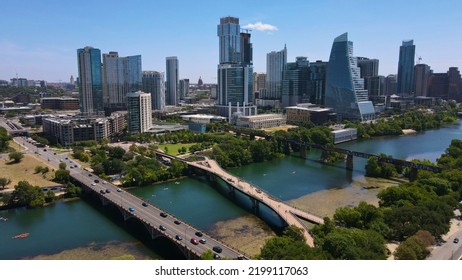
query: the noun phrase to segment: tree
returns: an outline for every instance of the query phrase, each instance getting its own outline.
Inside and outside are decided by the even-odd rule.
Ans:
[[[9,183],[10,185],[11,181],[9,178],[1,177],[0,178],[0,186],[3,190]]]
[[[10,160],[13,160],[14,163],[19,163],[21,161],[24,156],[21,152],[14,151],[16,152],[11,152],[9,155]]]
[[[8,150],[9,146],[9,141],[11,140],[11,136],[9,135],[7,131],[4,127],[0,127],[0,152],[3,152]]]
[[[55,176],[53,180],[54,181],[60,183],[67,183],[69,180],[70,175],[70,171],[69,170],[61,169],[61,168],[55,171]]]
[[[45,197],[45,202],[49,203],[55,201],[56,197],[55,193],[51,190],[48,190]]]
[[[10,205],[19,206],[36,207],[45,205],[45,196],[41,188],[37,186],[33,186],[26,181],[21,181],[15,186],[15,190],[13,191],[9,200]]]
[[[408,238],[403,242],[399,245],[394,253],[395,259],[400,260],[423,260],[428,256],[430,252],[426,247],[424,243],[419,237],[414,235]]]
[[[59,164],[59,169],[61,170],[65,170],[67,166],[66,163],[62,162],[60,163]]]

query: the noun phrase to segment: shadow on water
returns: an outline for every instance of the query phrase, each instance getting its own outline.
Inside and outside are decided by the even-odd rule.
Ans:
[[[96,196],[90,194],[85,196],[83,199],[89,205],[96,210],[97,210],[105,216],[112,222],[123,229],[138,240],[145,246],[154,252],[153,256],[157,255],[164,259],[175,260],[185,260],[186,258],[176,245],[168,237],[160,237],[153,240],[145,226],[142,223],[135,219],[129,219],[125,221],[121,212],[114,204],[110,204],[103,206],[100,199]]]

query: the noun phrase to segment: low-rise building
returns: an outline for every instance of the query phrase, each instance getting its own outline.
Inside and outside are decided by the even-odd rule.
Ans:
[[[126,124],[126,116],[119,112],[105,118],[92,118],[70,117],[63,118],[53,117],[43,118],[43,132],[51,137],[52,142],[58,143],[64,146],[72,145],[74,142],[83,141],[94,140],[98,141],[112,137],[123,132],[123,130]]]
[[[41,98],[41,105],[42,109],[64,110],[79,110],[79,101],[77,98],[67,97],[43,97],[45,98]]]
[[[357,129],[355,128],[343,128],[345,129],[340,129],[332,131],[332,132],[334,139],[333,141],[335,145],[336,144],[349,141],[356,140],[357,138]]]
[[[320,125],[332,120],[332,121],[336,121],[336,115],[331,108],[322,108],[316,105],[309,103],[301,103],[294,106],[286,107],[287,121],[289,123],[298,124],[306,122],[311,122],[317,125]]]
[[[281,114],[260,114],[262,115],[246,116],[240,116],[236,121],[236,126],[239,127],[254,129],[259,129],[275,127],[286,125],[286,117]]]
[[[189,121],[194,123],[203,124],[211,123],[224,122],[226,121],[226,118],[221,116],[212,115],[202,114],[194,114],[190,115],[182,115],[181,118],[186,121]]]

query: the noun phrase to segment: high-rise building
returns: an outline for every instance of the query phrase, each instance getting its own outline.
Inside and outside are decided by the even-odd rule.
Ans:
[[[166,60],[166,104],[168,105],[172,105],[176,106],[178,104],[179,100],[178,88],[179,78],[179,64],[178,60],[176,56],[171,56],[173,57],[167,57]]]
[[[366,90],[367,88],[369,97],[376,96],[382,96],[384,95],[385,81],[385,77],[383,76],[377,75],[379,76],[368,76],[365,80],[365,88]]]
[[[128,125],[128,129],[129,133],[143,133],[149,130],[152,126],[151,93],[146,93],[139,91],[136,92],[131,92],[127,94]]]
[[[294,106],[303,101],[303,98],[308,98],[308,88],[310,68],[310,64],[306,57],[297,57],[295,62],[287,63],[285,70],[283,74],[282,85],[282,107]]]
[[[253,75],[253,92],[256,93],[260,91],[261,89],[265,89],[266,87],[266,81],[267,75],[264,73],[260,73],[254,72]]]
[[[357,57],[357,62],[358,66],[360,69],[360,78],[364,78],[372,76],[378,76],[379,63],[379,59],[371,59],[364,57]]]
[[[101,59],[101,51],[98,49],[87,46],[87,47],[77,50],[79,81],[79,88],[80,110],[82,114],[89,115],[98,115],[103,114],[103,101],[102,82]]]
[[[397,88],[398,94],[402,96],[407,95],[412,95],[414,91],[414,66],[415,50],[415,46],[412,40],[402,41],[402,46],[400,46],[399,59],[398,65]]]
[[[309,102],[314,104],[323,105],[325,104],[325,97],[326,75],[328,62],[324,62],[320,60],[310,63],[310,75],[308,89]]]
[[[385,78],[384,95],[389,96],[398,94],[397,93],[397,79],[396,75],[390,74]]]
[[[458,102],[462,102],[462,79],[459,71],[457,67],[450,67],[448,72],[444,73],[432,73],[429,78],[428,83],[428,96],[433,97],[440,98],[446,100],[455,100]]]
[[[285,69],[287,62],[287,49],[284,45],[284,49],[280,51],[273,51],[267,54],[266,64],[267,66],[267,84],[266,88],[267,96],[261,97],[267,99],[282,99],[282,85],[283,73]]]
[[[348,41],[348,32],[336,37],[333,43],[328,65],[326,79],[326,92],[325,105],[334,109],[337,114],[342,118],[347,119],[354,119],[363,121],[375,118],[375,111],[372,102],[368,100],[367,90],[364,89],[364,80],[360,78],[360,70],[357,64],[357,59],[353,55],[353,42]]]
[[[241,36],[240,31],[239,18],[231,17],[224,17],[220,19],[220,23],[217,27],[217,33],[219,37],[219,64],[239,64],[241,61]]]
[[[244,108],[241,113],[246,115],[250,110],[248,106],[253,104],[254,97],[253,86],[252,46],[250,39],[250,33],[241,31],[238,18],[232,17],[225,17],[220,19],[220,23],[217,27],[217,34],[219,38],[219,63],[217,71],[218,83],[218,113],[222,115],[227,115],[230,119],[233,110],[235,113],[240,112],[239,106],[247,107],[248,111]]]
[[[457,67],[450,67],[448,73],[448,98],[451,100],[455,100],[458,102],[462,102],[462,78],[460,72]]]
[[[165,107],[165,82],[164,73],[156,71],[143,71],[142,80],[142,91],[147,93],[151,93],[151,98],[152,104],[151,108],[154,110],[163,110]]]
[[[123,110],[126,108],[126,96],[128,92],[133,92],[141,90],[142,80],[141,59],[141,55],[123,57],[119,57],[118,52],[111,52],[108,54],[103,54],[103,66],[102,70],[103,86],[103,93],[104,107],[110,111]]]
[[[431,74],[430,66],[429,66],[425,64],[416,64],[415,67],[414,71],[415,75],[415,95],[418,96],[427,96],[428,94],[428,80]]]
[[[179,81],[179,99],[183,99],[188,95],[189,91],[189,79],[182,79],[180,80]]]

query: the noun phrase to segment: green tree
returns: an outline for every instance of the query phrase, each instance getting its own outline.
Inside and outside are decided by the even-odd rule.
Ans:
[[[48,203],[55,201],[56,197],[55,193],[51,190],[48,190],[45,197],[45,202]]]
[[[15,206],[21,206],[34,207],[43,206],[45,203],[45,196],[41,188],[37,186],[33,186],[26,181],[21,181],[15,186],[15,190],[13,191],[9,200],[9,204]]]
[[[60,163],[59,164],[59,169],[64,170],[65,170],[67,166],[66,163],[62,162]]]
[[[411,236],[399,245],[394,253],[395,259],[402,260],[423,260],[428,256],[430,252],[426,247],[424,243],[419,237],[415,236]]]
[[[7,131],[4,127],[0,127],[0,152],[4,152],[8,150],[9,146],[9,141],[11,140],[11,136],[9,135]]]
[[[19,163],[22,159],[24,156],[21,152],[13,151],[15,152],[11,152],[9,155],[10,160],[13,160],[14,163]]]
[[[0,186],[3,190],[9,183],[10,185],[11,181],[9,178],[1,177],[0,178]]]
[[[212,260],[214,259],[214,255],[212,251],[210,249],[208,250],[203,253],[202,252],[201,259],[204,260]]]
[[[70,176],[70,172],[69,170],[61,169],[61,168],[55,171],[55,176],[53,180],[54,181],[60,183],[67,183],[69,180]]]

